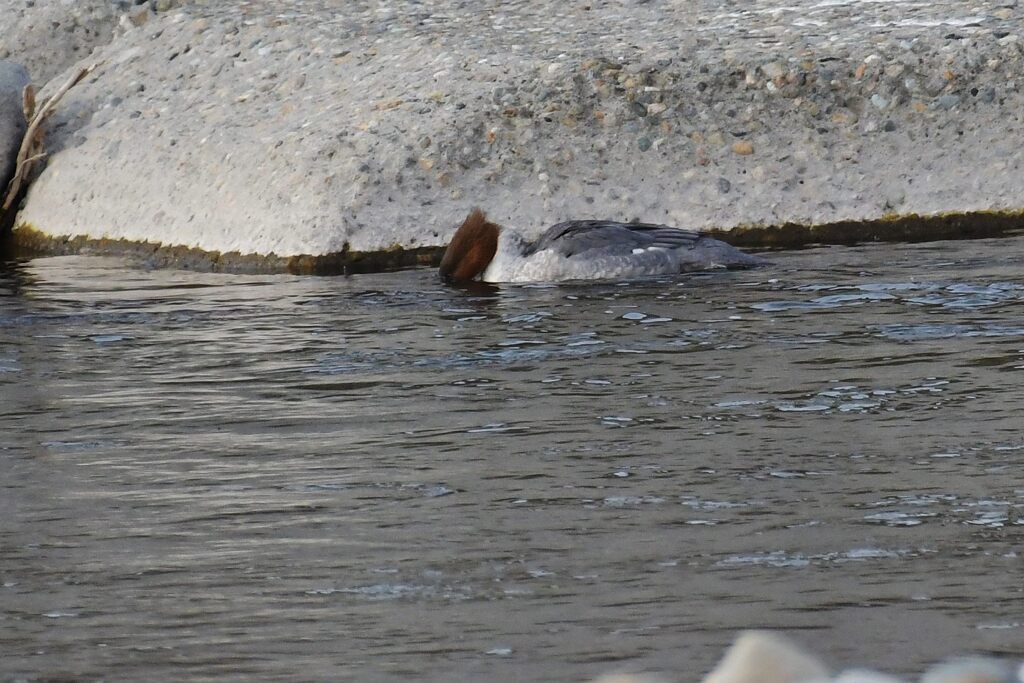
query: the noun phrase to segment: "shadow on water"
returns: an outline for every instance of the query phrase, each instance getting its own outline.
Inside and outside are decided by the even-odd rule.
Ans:
[[[31,288],[36,281],[31,271],[31,267],[27,259],[5,258],[0,250],[0,297],[19,297],[27,288]]]
[[[13,220],[13,216],[6,220],[0,215],[0,266],[14,260],[14,250],[15,248],[11,231]]]
[[[113,259],[61,257],[5,265],[0,273],[0,614],[4,674],[14,678],[179,680],[183,678],[498,681],[582,680],[621,666],[695,676],[709,669],[738,628],[763,627],[802,632],[799,639],[834,663],[912,672],[952,653],[1018,654],[1024,628],[1018,608],[1024,524],[1020,374],[1024,369],[1024,241],[1015,239],[809,250],[773,254],[770,269],[578,285],[449,289],[429,270],[330,278],[140,270]]]

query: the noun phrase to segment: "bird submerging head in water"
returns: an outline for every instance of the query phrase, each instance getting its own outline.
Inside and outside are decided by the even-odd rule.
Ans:
[[[763,259],[743,252],[723,242],[693,231],[653,224],[590,220],[567,221],[552,226],[532,243],[517,233],[490,222],[480,209],[474,209],[458,229],[447,247],[440,266],[441,277],[450,282],[467,282],[479,277],[486,282],[546,282],[574,280],[627,278],[720,268],[747,268],[766,264]]]

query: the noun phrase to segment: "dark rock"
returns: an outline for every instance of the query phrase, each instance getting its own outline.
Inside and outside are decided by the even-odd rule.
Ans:
[[[18,151],[22,141],[26,127],[22,104],[22,91],[29,82],[29,74],[20,64],[7,60],[0,60],[0,204],[5,195],[8,183],[13,174]]]

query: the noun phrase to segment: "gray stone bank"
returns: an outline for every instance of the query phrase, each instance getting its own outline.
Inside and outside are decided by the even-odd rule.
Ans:
[[[1012,2],[753,2],[730,5],[679,0],[503,3],[496,0],[263,0],[193,4],[122,25],[118,37],[91,57],[104,60],[100,70],[65,97],[47,139],[50,164],[34,185],[18,222],[36,237],[76,236],[174,245],[214,252],[286,256],[368,252],[443,244],[467,209],[479,204],[495,219],[533,235],[559,219],[587,217],[638,219],[702,228],[869,219],[892,215],[1024,209],[1024,9]]]
[[[79,60],[88,57],[94,48],[108,44],[112,40],[121,10],[129,10],[130,3],[109,0],[0,0],[0,15],[3,25],[0,35],[0,59],[7,58],[20,62],[27,68],[35,83],[42,84]]]

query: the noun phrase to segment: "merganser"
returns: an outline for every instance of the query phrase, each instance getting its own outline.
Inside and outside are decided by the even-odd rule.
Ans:
[[[530,242],[517,233],[490,222],[480,209],[474,209],[455,233],[446,250],[440,265],[440,276],[448,282],[467,282],[480,276],[484,282],[548,282],[570,280],[628,278],[718,268],[745,268],[766,264],[763,259],[743,252],[730,245],[697,232],[656,224],[619,222],[599,220],[580,220],[561,222],[547,229],[537,240]]]

